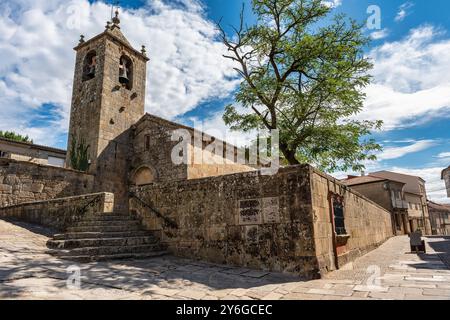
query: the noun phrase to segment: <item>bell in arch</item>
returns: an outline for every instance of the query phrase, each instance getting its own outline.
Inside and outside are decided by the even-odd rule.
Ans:
[[[129,83],[128,72],[126,64],[122,61],[119,68],[119,82],[123,84],[127,84]]]
[[[96,62],[96,58],[94,56],[93,58],[90,65],[89,65],[88,69],[88,73],[87,75],[92,78],[95,77]]]

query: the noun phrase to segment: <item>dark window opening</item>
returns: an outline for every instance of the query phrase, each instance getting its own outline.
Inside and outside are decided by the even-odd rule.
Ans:
[[[130,58],[124,55],[120,58],[119,71],[119,81],[126,89],[131,90],[133,86],[133,64]]]
[[[345,228],[344,213],[344,209],[343,205],[342,200],[334,198],[333,199],[333,207],[334,219],[335,231],[337,235],[346,235],[347,233]]]
[[[82,79],[83,81],[87,81],[94,78],[96,73],[97,59],[96,52],[94,51],[90,51],[86,56],[84,60],[83,67],[83,75]]]
[[[146,135],[145,138],[145,150],[148,151],[150,150],[150,135]]]
[[[397,218],[395,219],[396,225],[396,229],[399,231],[401,231],[402,227],[402,219],[401,215],[396,214],[395,217]]]

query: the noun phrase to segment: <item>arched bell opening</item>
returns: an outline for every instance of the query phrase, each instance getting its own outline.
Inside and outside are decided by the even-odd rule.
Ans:
[[[124,55],[122,55],[120,59],[119,70],[119,83],[121,83],[126,89],[131,90],[133,86],[133,65],[132,61],[128,56]]]
[[[87,81],[92,79],[95,78],[96,73],[97,61],[97,56],[96,51],[92,50],[86,54],[83,65],[83,72],[82,81]]]

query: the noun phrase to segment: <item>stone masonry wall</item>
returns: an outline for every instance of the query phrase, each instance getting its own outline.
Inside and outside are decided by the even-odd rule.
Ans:
[[[217,263],[223,263],[261,269],[296,273],[308,278],[315,278],[319,277],[314,240],[311,201],[311,188],[309,184],[309,166],[296,166],[281,169],[278,174],[271,176],[264,176],[257,172],[241,173],[223,176],[181,181],[171,181],[155,183],[132,189],[137,197],[157,210],[160,214],[176,223],[177,229],[164,222],[134,197],[130,197],[130,209],[141,218],[148,230],[161,230],[161,239],[175,255],[196,258]]]
[[[194,135],[194,129],[148,114],[146,114],[133,128],[134,133],[133,148],[133,155],[131,166],[130,180],[133,183],[136,172],[143,167],[147,167],[152,170],[155,181],[170,181],[202,178],[242,172],[255,171],[254,167],[243,164],[237,164],[235,159],[226,159],[227,156],[226,151],[227,146],[221,141],[217,140],[217,144],[223,147],[222,153],[211,149],[214,144],[212,143],[213,139],[207,135],[197,132]],[[171,140],[172,133],[177,129],[181,129],[190,135],[191,140],[187,142],[187,154],[182,156],[186,156],[186,162],[179,164],[172,163],[172,153],[180,142]],[[231,154],[230,158],[237,158],[237,148],[229,145]],[[196,138],[202,141],[195,141],[194,138]]]
[[[336,261],[335,256],[338,256],[337,262],[340,267],[371,250],[375,248],[393,235],[390,213],[386,210],[363,196],[343,185],[335,179],[311,168],[311,189],[313,204],[314,226],[314,236],[317,255],[321,271],[325,272],[336,269]],[[349,237],[334,237],[334,226],[331,217],[331,204],[330,195],[337,195],[343,198],[344,208],[345,228]]]
[[[80,172],[57,167],[41,165],[27,162],[23,162],[10,159],[0,159],[0,207],[12,205],[26,202],[53,199],[55,198],[85,194],[92,192],[94,176]]]
[[[91,213],[99,213],[112,212],[114,205],[114,195],[110,193],[98,193],[92,194],[41,201],[31,202],[0,208],[0,218],[23,221],[40,225],[62,231],[64,231],[75,222],[80,220],[82,216]]]

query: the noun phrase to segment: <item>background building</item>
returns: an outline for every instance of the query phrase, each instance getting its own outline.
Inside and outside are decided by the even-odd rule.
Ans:
[[[24,142],[16,141],[4,138],[0,138],[0,158],[5,158],[47,165],[62,167],[65,165],[66,151],[50,147],[33,144]]]
[[[393,180],[405,183],[403,190],[404,194],[404,199],[408,206],[408,210],[409,226],[411,231],[414,231],[418,229],[422,230],[426,234],[431,234],[431,227],[427,203],[427,197],[425,185],[425,182],[422,178],[415,176],[386,171],[380,171],[378,172],[371,173],[372,176]]]
[[[450,235],[450,205],[438,204],[428,200],[428,205],[431,223],[432,230],[433,234],[438,235]]]
[[[443,170],[442,172],[441,179],[443,179],[445,182],[447,191],[447,195],[450,199],[450,165],[448,168]]]
[[[397,234],[405,234],[420,229],[426,234],[431,234],[431,227],[427,204],[427,198],[425,186],[425,182],[422,178],[388,171],[379,171],[360,177],[350,176],[342,182],[362,194],[391,212],[394,231]]]
[[[378,204],[390,212],[392,217],[392,226],[394,234],[399,235],[411,232],[408,216],[408,207],[403,190],[405,183],[369,175],[367,176],[350,176],[345,180],[341,181],[346,185]]]

